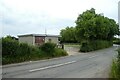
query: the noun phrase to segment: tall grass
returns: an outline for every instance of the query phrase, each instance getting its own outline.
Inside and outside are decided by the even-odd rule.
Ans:
[[[118,64],[117,60],[113,60],[111,68],[111,71],[110,76],[111,78],[115,78],[116,80],[120,80],[120,75],[119,66],[119,62]]]
[[[117,59],[114,59],[112,63],[110,75],[111,78],[115,78],[115,80],[120,80],[120,48],[118,51],[118,55]]]

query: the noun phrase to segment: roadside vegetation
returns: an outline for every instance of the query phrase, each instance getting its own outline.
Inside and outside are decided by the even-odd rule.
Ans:
[[[9,36],[8,36],[4,38],[2,38],[2,63],[3,65],[7,64],[16,63],[27,61],[34,60],[46,59],[51,58],[63,56],[66,56],[67,55],[66,51],[65,51],[62,49],[57,48],[56,45],[57,44],[51,43],[46,43],[40,46],[35,46],[29,45],[25,43],[20,43],[16,40]]]
[[[89,41],[86,41],[81,43],[82,45],[80,49],[81,52],[88,52],[97,50],[107,48],[113,45],[112,41],[100,40],[93,40]]]
[[[115,78],[115,80],[119,80],[120,78],[120,49],[118,49],[118,55],[117,59],[114,59],[111,67],[110,78]]]
[[[80,50],[78,51],[85,52],[94,51],[100,49],[107,48],[113,45],[113,43],[119,44],[120,43],[120,39],[114,39],[115,34],[116,35],[119,35],[119,29],[118,24],[116,24],[115,20],[111,19],[108,18],[101,14],[98,14],[96,13],[94,8],[89,9],[91,10],[87,10],[78,16],[76,22],[75,20],[76,26],[69,27],[69,26],[64,29],[61,30],[60,35],[61,35],[60,39],[60,43],[68,43],[79,44]],[[25,43],[19,43],[17,39],[13,37],[8,36],[4,38],[2,38],[2,64],[6,64],[15,63],[32,60],[36,60],[50,58],[62,56],[66,56],[67,54],[64,50],[56,47],[56,44],[50,43],[46,43],[40,46],[35,46],[29,45]]]
[[[66,42],[72,42],[77,43],[79,42],[81,46],[80,49],[81,52],[87,52],[96,50],[106,48],[112,46],[113,42],[113,39],[115,35],[119,35],[119,29],[118,24],[116,24],[115,20],[111,19],[107,18],[109,17],[104,17],[104,15],[100,14],[98,14],[96,13],[94,8],[89,9],[91,10],[87,10],[78,16],[76,22],[75,20],[76,26],[74,27],[68,27],[64,29],[62,29],[60,35],[61,33],[61,40],[63,43]]]
[[[65,29],[62,29],[60,33],[61,37],[60,39],[61,43],[73,43],[74,44],[79,42],[77,41],[75,31],[76,31],[74,27],[68,27],[70,26],[66,27]]]
[[[2,39],[0,39],[0,65],[2,65]]]
[[[72,47],[79,48],[81,46],[78,44],[71,44],[65,43],[64,46],[68,47]]]
[[[120,39],[118,38],[114,38],[113,41],[114,44],[120,45]]]

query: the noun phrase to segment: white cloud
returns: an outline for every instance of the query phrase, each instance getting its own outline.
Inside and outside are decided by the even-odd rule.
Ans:
[[[78,16],[78,14],[80,14],[84,11],[93,7],[94,8],[95,8],[97,13],[104,13],[105,16],[115,19],[117,22],[118,14],[118,2],[119,0],[82,0],[1,0],[0,3],[0,16],[2,19],[1,21],[3,25],[3,36],[8,34],[13,35],[15,36],[19,34],[30,33],[44,33],[45,28],[46,28],[48,33],[51,34],[59,34],[59,33],[61,29],[66,27],[67,26],[73,26],[76,24],[74,23]]]

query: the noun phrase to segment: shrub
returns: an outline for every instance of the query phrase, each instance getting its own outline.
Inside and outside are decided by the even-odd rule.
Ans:
[[[120,39],[118,40],[114,40],[113,43],[116,44],[120,45]]]
[[[29,45],[26,43],[20,43],[18,49],[16,53],[18,54],[16,56],[21,59],[20,57],[24,58],[24,60],[27,59],[25,60],[29,60],[33,58],[41,56],[39,55],[40,53],[39,48],[34,46]]]
[[[31,50],[30,52],[30,46],[29,48],[28,44],[24,43],[20,43],[17,51],[17,55],[22,56],[28,54],[30,54]]]
[[[2,38],[2,54],[3,56],[8,55],[16,55],[16,52],[19,46],[19,45],[18,41],[10,39],[11,38]]]
[[[51,43],[44,43],[44,44],[40,46],[40,49],[46,53],[46,54],[50,56],[55,56],[53,55],[56,45],[57,44]]]
[[[112,42],[111,41],[99,40],[94,40],[92,41],[85,41],[81,43],[81,46],[80,51],[83,52],[87,52],[96,50],[106,48],[112,46]]]
[[[120,45],[120,39],[119,38],[115,38],[115,36],[113,39],[113,43],[116,44]]]
[[[55,51],[53,55],[57,57],[63,56],[67,56],[68,55],[67,52],[62,49],[58,48],[55,48]]]
[[[2,38],[2,64],[8,64],[13,63],[26,61],[32,59],[39,58],[40,57],[40,53],[41,53],[39,49],[40,48],[34,47],[36,46],[31,46],[25,43],[20,43],[17,41],[13,39],[6,37],[7,38]]]

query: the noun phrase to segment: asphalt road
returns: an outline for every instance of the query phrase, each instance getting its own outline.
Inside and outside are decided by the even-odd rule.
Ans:
[[[92,52],[87,53],[83,53],[75,55],[74,55],[58,58],[48,60],[38,61],[25,62],[25,63],[11,65],[3,66],[2,69],[2,77],[5,78],[108,78],[108,75],[110,70],[110,66],[113,58],[117,55],[117,50],[116,52],[117,47],[116,46],[109,48]]]

